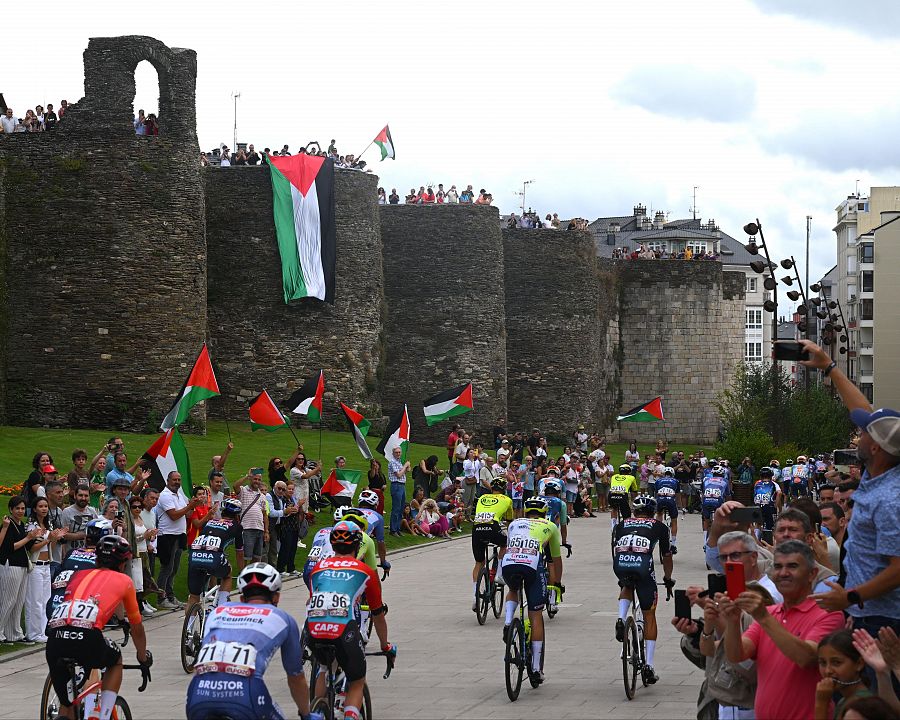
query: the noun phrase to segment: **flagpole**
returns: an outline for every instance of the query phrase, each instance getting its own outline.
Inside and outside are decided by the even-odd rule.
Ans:
[[[229,441],[229,443],[232,443],[232,437],[228,420],[227,414],[227,407],[222,409],[224,409],[223,416]],[[225,404],[227,405],[227,401]]]
[[[293,427],[289,424],[288,426],[289,430],[290,431],[298,446],[298,448],[301,444],[300,441],[298,437],[294,431]]]
[[[359,160],[366,151],[375,143],[374,138],[358,156],[354,156],[356,160]]]

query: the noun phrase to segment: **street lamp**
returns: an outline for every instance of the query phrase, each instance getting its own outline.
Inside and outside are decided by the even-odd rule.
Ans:
[[[768,267],[770,277],[764,278],[764,287],[773,293],[773,299],[764,301],[763,306],[766,311],[772,313],[772,341],[777,340],[777,325],[778,321],[777,310],[778,301],[777,296],[777,281],[774,276],[774,265],[771,260],[760,222],[758,217],[755,222],[748,222],[743,228],[744,232],[751,237],[746,247],[752,255],[758,255],[761,248],[764,252],[767,261],[757,260],[750,263],[750,267],[758,274],[763,274]],[[760,239],[759,243],[755,242],[757,233]]]

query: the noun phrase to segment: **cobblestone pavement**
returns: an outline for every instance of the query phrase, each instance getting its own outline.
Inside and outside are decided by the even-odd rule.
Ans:
[[[383,658],[372,658],[368,675],[376,718],[399,719],[560,717],[567,718],[693,718],[702,673],[684,659],[678,647],[679,635],[670,624],[674,602],[659,601],[660,634],[655,665],[662,680],[654,686],[639,689],[633,702],[625,700],[618,644],[614,639],[617,588],[609,556],[609,517],[600,513],[596,518],[576,519],[570,526],[569,538],[575,553],[565,564],[564,581],[568,589],[559,615],[547,623],[546,683],[533,690],[526,681],[517,703],[510,703],[504,690],[501,622],[490,615],[486,626],[479,626],[471,609],[471,552],[468,537],[412,549],[393,555],[393,573],[385,585],[390,640],[400,645],[398,663],[390,679],[382,680]],[[122,690],[138,720],[182,719],[188,677],[179,665],[178,646],[182,621],[179,614],[170,613],[148,621],[149,645],[154,654],[153,681],[147,692],[138,694],[139,674],[128,671]],[[0,662],[0,687],[5,702],[0,705],[0,718],[37,718],[41,691],[47,672],[42,651]],[[674,576],[682,588],[691,583],[705,584],[706,571],[701,552],[702,538],[699,515],[682,517]],[[295,717],[280,663],[274,659],[266,678],[268,686],[289,717]],[[280,605],[299,619],[304,616],[306,592],[300,580],[287,581]],[[133,662],[133,649],[126,648],[126,662]]]

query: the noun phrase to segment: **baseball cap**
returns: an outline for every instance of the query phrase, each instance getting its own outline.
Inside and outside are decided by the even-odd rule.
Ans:
[[[497,452],[497,454],[498,458],[507,456],[511,453],[510,452],[504,448],[500,448]]]
[[[58,473],[57,469],[51,464],[50,464],[43,466],[42,473],[47,474],[51,474]]]
[[[885,452],[896,456],[900,455],[900,413],[892,409],[882,408],[869,413],[862,409],[853,410],[850,414],[851,420],[861,429],[868,433],[872,438]]]
[[[112,487],[122,486],[126,486],[130,487],[132,483],[128,481],[126,477],[120,476],[115,478],[111,484]]]

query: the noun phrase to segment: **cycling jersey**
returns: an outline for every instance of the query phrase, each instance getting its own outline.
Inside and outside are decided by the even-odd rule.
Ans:
[[[384,519],[382,514],[374,510],[367,508],[360,508],[368,523],[368,535],[373,538],[378,542],[384,542]]]
[[[762,507],[770,506],[774,506],[777,495],[780,490],[779,486],[772,480],[759,480],[754,484],[753,500],[755,505]]]
[[[608,493],[610,499],[626,499],[629,492],[638,492],[639,488],[636,480],[633,475],[625,475],[616,473],[610,479],[610,485]]]
[[[359,604],[361,596],[365,593],[368,604],[373,611],[377,611],[383,607],[380,582],[376,571],[356,558],[345,556],[336,556],[320,560],[313,569],[310,577],[311,593],[307,606],[307,626],[310,637],[315,640],[338,640],[350,623],[359,624]]]
[[[314,537],[303,571],[304,583],[311,589],[310,576],[314,567],[318,561],[335,555],[330,543],[330,534],[333,527],[327,527],[319,530]],[[377,566],[377,556],[375,543],[371,537],[364,534],[357,557],[374,570]]]
[[[47,618],[51,617],[56,606],[63,601],[67,585],[77,571],[95,567],[96,556],[94,547],[80,547],[71,551],[63,561],[58,573],[51,583],[51,595],[47,605]]]
[[[561,527],[568,524],[567,511],[567,506],[558,496],[542,496],[548,502],[548,513],[547,518]]]
[[[479,498],[475,508],[474,525],[499,523],[502,519],[512,519],[513,515],[513,509],[512,500],[506,495],[495,493],[483,495]]]
[[[633,517],[619,522],[613,530],[614,549],[613,568],[620,580],[619,587],[634,587],[642,610],[647,610],[655,606],[657,597],[656,582],[654,570],[653,552],[658,544],[661,555],[665,556],[670,553],[670,533],[665,524],[653,518]]]
[[[677,494],[680,490],[680,483],[676,478],[669,476],[663,476],[656,479],[655,484],[655,493],[657,501],[670,500],[674,501]]]
[[[510,523],[507,532],[507,549],[502,559],[501,566],[505,569],[512,565],[523,565],[536,569],[542,564],[544,559],[543,548],[547,546],[551,558],[561,557],[560,548],[561,542],[560,531],[556,524],[546,518],[519,518]]]
[[[129,575],[113,570],[104,568],[78,570],[70,579],[62,601],[55,607],[47,627],[54,628],[71,627],[102,630],[119,605],[123,604],[128,619],[132,626],[141,624],[142,619],[133,583]]]
[[[298,676],[304,671],[299,628],[293,617],[271,604],[226,603],[215,608],[207,620],[204,635],[187,696],[187,715],[190,720],[222,715],[238,720],[264,718],[283,718],[282,714],[270,697],[262,678],[271,659],[280,647],[283,668],[288,676]]]
[[[711,476],[703,481],[701,494],[702,502],[702,508],[704,516],[708,517],[730,497],[730,490],[728,481],[724,478],[715,476]]]
[[[230,545],[235,544],[238,549],[242,548],[242,529],[241,525],[227,518],[211,519],[205,523],[192,543],[190,549],[189,565],[207,568],[213,568],[228,563],[224,553]]]
[[[792,495],[800,495],[808,493],[808,469],[806,465],[794,465],[790,482],[790,490]]]

